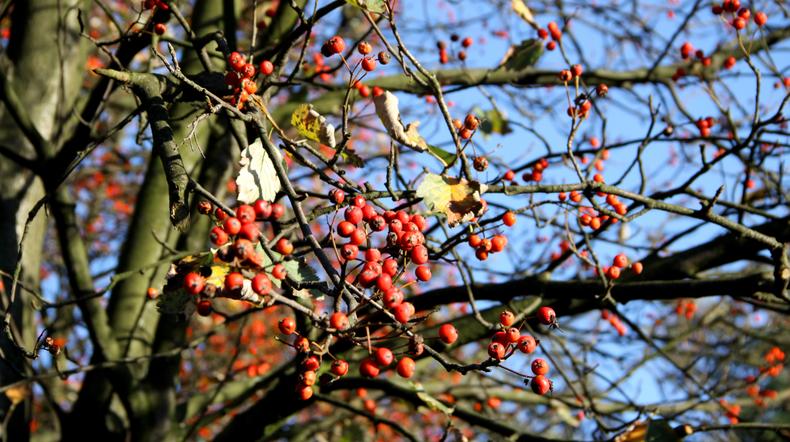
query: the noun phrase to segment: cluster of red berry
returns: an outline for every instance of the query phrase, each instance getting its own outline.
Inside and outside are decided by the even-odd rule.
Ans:
[[[474,114],[468,114],[465,118],[463,122],[459,119],[453,119],[452,121],[453,125],[458,132],[459,137],[462,139],[467,140],[471,138],[479,125],[480,121]]]
[[[514,325],[516,319],[514,314],[510,311],[504,311],[499,315],[500,330],[495,332],[487,349],[489,357],[497,361],[506,360],[518,350],[525,354],[531,354],[536,350],[539,343],[532,335],[522,335],[519,328]],[[535,376],[528,376],[530,386],[536,394],[543,395],[552,390],[553,385],[550,379],[546,377],[549,371],[549,365],[544,359],[538,358],[531,362],[531,370]],[[537,310],[537,319],[543,324],[553,327],[557,326],[556,314],[551,307],[543,306]]]
[[[767,365],[760,367],[760,374],[764,373],[772,377],[778,377],[783,369],[783,362],[786,355],[779,347],[774,346],[764,355],[764,359]]]
[[[452,34],[450,38],[451,42],[455,43],[460,41],[461,47],[464,48],[457,51],[457,58],[462,61],[466,60],[467,56],[466,48],[467,49],[472,46],[474,40],[470,37],[466,37],[462,39],[456,34]],[[439,41],[437,44],[439,59],[440,64],[447,64],[449,61],[449,55],[447,45],[445,41]]]
[[[752,15],[749,9],[741,6],[741,0],[725,0],[721,5],[717,4],[713,4],[711,10],[714,15],[723,15],[726,13],[732,14],[732,19],[728,22],[737,30],[741,30],[745,29]],[[762,27],[767,23],[767,14],[761,11],[759,11],[754,14],[753,20],[757,26]]]
[[[161,0],[143,0],[143,9],[148,10],[155,10],[157,9],[165,11],[169,11],[170,9],[168,4]],[[166,33],[167,29],[166,24],[162,22],[155,22],[153,28],[154,32],[158,35],[162,35]],[[154,14],[153,19],[155,19],[158,17]]]
[[[695,124],[699,131],[701,136],[706,138],[706,137],[710,136],[711,128],[715,125],[716,121],[713,117],[708,116],[707,118],[700,118],[696,120]]]
[[[489,238],[484,238],[477,234],[470,234],[466,243],[475,250],[475,255],[478,260],[483,261],[487,260],[489,253],[497,253],[503,251],[507,245],[507,237],[501,234],[496,234]],[[503,216],[503,224],[509,227],[513,226],[516,222],[516,217],[515,213],[508,211]]]
[[[549,163],[546,158],[542,158],[533,165],[531,172],[526,172],[522,174],[522,179],[526,182],[535,181],[533,182],[538,182],[542,181],[543,175],[543,171],[549,167]]]
[[[607,321],[614,327],[617,332],[619,336],[623,336],[627,333],[627,329],[620,319],[618,315],[614,314],[608,310],[601,310],[601,318]]]
[[[228,64],[231,69],[225,74],[225,83],[232,88],[232,96],[230,103],[241,108],[249,100],[249,96],[257,92],[258,86],[254,78],[258,71],[252,63],[247,62],[246,57],[242,54],[238,52],[232,52],[228,57]],[[267,76],[272,74],[274,70],[273,64],[268,60],[264,60],[259,67],[262,74]]]
[[[562,31],[557,24],[558,23],[552,21],[547,26],[548,30],[543,28],[538,29],[538,37],[542,40],[546,40],[550,34],[552,40],[546,43],[546,50],[552,51],[556,49],[557,42],[561,41],[562,35]]]
[[[210,242],[217,247],[216,258],[231,265],[232,269],[225,277],[223,287],[216,287],[205,282],[207,276],[198,271],[189,272],[184,276],[183,285],[186,292],[197,297],[197,312],[203,316],[207,316],[212,312],[211,299],[220,293],[225,297],[240,299],[246,279],[249,279],[252,291],[261,296],[268,295],[272,288],[272,283],[266,271],[279,280],[285,279],[287,273],[282,263],[277,263],[270,269],[263,269],[264,258],[256,249],[256,244],[263,238],[257,221],[278,220],[284,213],[284,207],[278,203],[269,203],[260,199],[251,206],[244,204],[237,206],[235,217],[230,216],[220,207],[215,208],[207,201],[201,201],[198,206],[198,211],[202,214],[210,216],[217,225],[210,230]],[[286,238],[282,238],[275,244],[275,250],[282,255],[289,255],[293,250],[293,245]]]
[[[697,310],[697,305],[694,300],[686,299],[681,299],[677,301],[675,308],[675,313],[679,316],[684,316],[688,321],[692,319]]]
[[[619,279],[621,274],[621,270],[627,267],[629,261],[626,255],[622,253],[620,253],[613,258],[612,266],[604,266],[602,269],[603,272],[609,279],[614,280]],[[631,266],[632,271],[637,275],[641,273],[643,269],[641,262],[634,262]]]

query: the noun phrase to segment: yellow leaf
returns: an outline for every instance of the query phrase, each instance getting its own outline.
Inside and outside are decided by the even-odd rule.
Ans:
[[[539,27],[535,20],[533,15],[530,9],[526,5],[523,0],[512,0],[511,3],[512,8],[515,13],[526,22],[535,29],[539,29]]]
[[[422,198],[431,211],[445,214],[451,227],[463,222],[469,221],[482,214],[483,204],[480,196],[487,190],[487,185],[474,181],[468,181],[464,179],[428,174],[417,188],[416,196]]]
[[[230,271],[230,267],[225,265],[211,265],[211,274],[206,280],[206,284],[211,284],[218,287],[222,287],[226,276]]]
[[[336,144],[334,134],[335,129],[333,125],[328,123],[324,117],[314,110],[312,105],[308,104],[302,104],[292,113],[291,124],[296,128],[300,135],[312,141],[319,142],[325,144],[331,148],[334,148]]]
[[[5,394],[12,404],[17,404],[25,400],[29,396],[30,392],[29,384],[23,384],[11,387],[5,390]]]

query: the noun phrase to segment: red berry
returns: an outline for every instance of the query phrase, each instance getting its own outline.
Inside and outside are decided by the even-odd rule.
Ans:
[[[414,312],[414,307],[408,302],[402,302],[394,307],[393,314],[397,321],[403,324],[407,323],[410,319]]]
[[[506,351],[505,346],[498,342],[491,342],[488,347],[488,354],[491,358],[499,360],[503,359],[505,355]]]
[[[228,61],[231,67],[235,71],[240,71],[243,67],[245,63],[245,57],[238,52],[234,52],[229,55]]]
[[[267,76],[272,74],[274,70],[274,66],[272,62],[268,60],[265,60],[260,63],[259,68],[260,72],[264,75]]]
[[[293,252],[294,248],[293,244],[289,240],[285,238],[280,238],[275,245],[274,250],[281,254],[285,256],[289,255]]]
[[[205,316],[203,317],[209,316],[212,312],[212,306],[211,301],[205,299],[200,301],[197,304],[197,311],[200,316]]]
[[[362,221],[364,216],[362,210],[358,207],[354,206],[350,206],[344,211],[344,216],[345,220],[357,226]]]
[[[463,39],[461,43],[463,47],[467,48],[469,47],[473,44],[473,40],[471,37],[467,37]]]
[[[228,234],[223,229],[216,225],[210,232],[210,240],[214,245],[218,247],[226,244],[229,240]]]
[[[280,263],[277,263],[273,268],[271,273],[273,277],[279,280],[282,280],[286,278],[287,274],[287,272],[284,266]]]
[[[338,205],[343,203],[345,199],[345,194],[342,190],[338,189],[333,189],[329,194],[330,200],[336,204],[338,204]]]
[[[205,278],[199,274],[195,272],[191,272],[184,276],[184,288],[189,294],[196,295],[202,291],[205,286]]]
[[[534,393],[540,395],[544,395],[552,389],[552,385],[549,379],[542,375],[538,375],[531,380],[530,385]]]
[[[232,217],[227,218],[223,224],[223,228],[228,235],[236,235],[241,229],[242,225],[238,218]]]
[[[344,376],[348,371],[349,366],[347,362],[343,360],[338,359],[338,360],[333,361],[330,368],[331,372],[337,376]]]
[[[606,273],[607,277],[613,280],[619,279],[620,275],[620,268],[616,266],[612,266],[607,269]]]
[[[363,59],[361,65],[364,70],[368,72],[372,72],[376,67],[376,59],[371,57],[370,57]]]
[[[307,386],[302,384],[298,384],[296,393],[298,398],[301,400],[305,401],[311,398],[314,392],[311,386]]]
[[[295,322],[291,317],[287,317],[281,319],[278,324],[279,331],[285,335],[290,335],[294,333],[296,328]]]
[[[273,220],[277,220],[283,216],[285,212],[285,207],[278,203],[272,203],[271,206],[272,210],[271,217]]]
[[[349,320],[346,314],[342,312],[336,312],[331,315],[330,320],[330,327],[342,331],[348,329],[350,325]]]
[[[482,241],[482,239],[479,235],[475,234],[471,234],[468,239],[468,243],[471,247],[475,248],[479,247]]]
[[[503,222],[506,226],[510,227],[516,224],[516,217],[515,213],[508,211],[503,216]]]
[[[759,11],[755,13],[754,17],[754,21],[757,26],[762,27],[767,23],[767,18],[768,20],[767,14],[761,11]]]
[[[628,259],[625,254],[621,253],[617,255],[616,255],[613,261],[614,266],[621,268],[625,268],[628,264]]]
[[[350,237],[355,230],[357,230],[356,226],[352,223],[344,220],[338,223],[337,230],[338,234],[342,237],[346,238]]]
[[[546,375],[549,371],[549,365],[544,359],[538,358],[532,362],[531,367],[532,372],[536,375]]]
[[[428,262],[429,256],[428,249],[423,245],[417,245],[410,251],[410,255],[412,262],[418,265],[424,264]]]
[[[442,342],[449,345],[454,343],[458,337],[458,333],[455,327],[451,324],[446,323],[441,326],[439,330],[439,336]]]
[[[236,210],[236,216],[242,225],[254,222],[256,217],[256,213],[254,208],[250,205],[242,204]]]
[[[380,372],[380,370],[375,361],[371,358],[367,358],[362,361],[359,368],[361,376],[366,377],[373,378],[377,377]]]
[[[379,291],[385,292],[391,288],[392,288],[392,278],[389,274],[383,273],[378,276],[376,281],[376,285]]]
[[[395,287],[391,287],[391,288],[384,292],[383,301],[387,308],[393,308],[402,303],[403,299],[403,295],[401,290]]]
[[[271,281],[265,273],[259,273],[251,280],[251,286],[254,292],[262,296],[267,294],[271,291],[272,287]]]
[[[406,357],[402,357],[398,362],[396,368],[397,372],[401,377],[405,378],[409,378],[413,376],[416,365],[413,359]]]
[[[158,35],[162,35],[166,33],[167,29],[166,25],[163,23],[156,23],[154,26],[154,32]],[[210,304],[209,302],[209,306],[210,308]],[[205,316],[207,315],[202,315]]]
[[[237,292],[241,290],[243,286],[244,278],[242,274],[238,272],[232,272],[227,274],[224,281],[224,287],[226,291],[233,292]]]
[[[535,351],[537,347],[537,342],[532,336],[528,335],[522,335],[517,342],[517,346],[520,351],[526,354],[529,354]]]
[[[641,274],[643,270],[643,264],[640,262],[634,262],[631,266],[631,270],[637,275]]]
[[[415,276],[421,281],[426,282],[430,280],[432,276],[431,272],[429,267],[422,265],[421,265],[416,268],[415,272]]]
[[[733,19],[731,23],[733,27],[737,30],[742,30],[745,28],[747,23],[744,19],[740,17],[737,17]]]
[[[263,220],[267,219],[271,216],[272,212],[272,208],[270,203],[261,199],[255,201],[253,207],[257,217]]]
[[[351,244],[344,244],[341,248],[340,252],[340,256],[343,260],[348,261],[356,259],[359,252],[358,246]]]
[[[367,42],[364,41],[359,43],[357,48],[358,52],[362,55],[367,55],[371,53],[372,51],[372,46]]]
[[[374,353],[375,360],[379,367],[383,368],[389,366],[393,362],[394,358],[392,351],[390,349],[383,347],[379,347]]]
[[[520,337],[520,332],[518,328],[514,327],[511,327],[505,332],[509,343],[514,343],[518,341]]]
[[[494,253],[500,252],[504,250],[507,244],[507,238],[502,235],[495,235],[491,240],[491,252]]]
[[[556,316],[555,312],[552,307],[544,306],[538,309],[537,314],[538,319],[542,324],[547,325],[556,325]]]
[[[327,49],[330,56],[335,54],[339,54],[345,50],[345,42],[341,37],[337,36],[332,36],[325,44]]]
[[[499,320],[502,325],[506,327],[510,327],[515,321],[515,315],[510,311],[506,310],[506,311],[501,312],[499,316]]]

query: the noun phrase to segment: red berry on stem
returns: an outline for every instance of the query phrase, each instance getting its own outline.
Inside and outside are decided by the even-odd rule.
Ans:
[[[502,312],[501,312],[499,316],[499,320],[502,325],[506,327],[510,327],[515,321],[515,316],[512,311],[507,310]]]
[[[441,326],[439,330],[439,336],[443,343],[448,344],[448,345],[452,344],[456,341],[458,337],[458,333],[455,327],[451,324],[446,323]]]
[[[498,342],[491,342],[488,347],[488,354],[491,358],[499,360],[503,359],[505,355],[506,351],[505,346]]]
[[[520,351],[526,354],[529,354],[535,351],[537,347],[537,342],[532,336],[528,335],[522,335],[517,342],[517,346]]]
[[[223,229],[216,225],[210,232],[210,241],[216,246],[221,246],[227,243],[229,240],[228,234]]]
[[[556,325],[556,315],[554,309],[547,306],[543,306],[538,309],[537,314],[538,319],[542,324],[547,325]]]
[[[260,72],[264,75],[267,76],[272,74],[274,70],[274,66],[272,62],[268,60],[265,60],[260,63],[259,68]]]
[[[409,378],[413,376],[416,365],[413,359],[408,357],[404,357],[399,360],[396,368],[397,372],[401,377],[405,378]]]
[[[337,376],[344,376],[348,371],[348,363],[344,360],[339,359],[332,362],[330,371]]]
[[[330,320],[330,327],[334,328],[341,331],[348,329],[350,325],[349,320],[346,314],[342,312],[336,312],[331,315]]]
[[[544,395],[552,389],[551,381],[543,375],[538,375],[533,378],[530,383],[531,388],[533,392],[539,395]]]
[[[189,272],[184,278],[184,288],[189,294],[196,295],[202,291],[205,286],[205,278],[196,272]]]
[[[232,272],[227,274],[224,281],[224,287],[226,291],[233,292],[237,292],[241,290],[243,286],[244,278],[242,274],[238,272]]]
[[[267,294],[272,290],[272,285],[271,281],[265,273],[259,273],[251,280],[251,286],[254,292],[262,296]]]
[[[503,216],[503,222],[506,226],[510,227],[516,224],[516,217],[515,213],[508,211]]]
[[[429,267],[423,265],[419,265],[415,271],[415,276],[421,281],[426,282],[430,280],[432,276],[432,274]]]
[[[236,235],[241,229],[242,225],[238,218],[232,217],[227,218],[223,224],[223,228],[228,235]]]
[[[538,358],[532,362],[531,367],[532,372],[536,375],[546,375],[549,371],[549,365],[544,359]]]
[[[360,373],[363,377],[376,378],[380,372],[380,370],[375,361],[371,358],[365,358],[360,365]]]
[[[291,317],[287,317],[281,319],[278,324],[279,331],[285,335],[290,335],[294,333],[296,328],[295,322]]]
[[[374,353],[375,360],[379,367],[383,368],[389,366],[393,362],[394,358],[392,351],[390,349],[383,347],[379,347]]]

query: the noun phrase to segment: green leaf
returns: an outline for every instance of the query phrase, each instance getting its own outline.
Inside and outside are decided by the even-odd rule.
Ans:
[[[193,296],[189,294],[183,289],[179,289],[174,291],[168,291],[161,294],[157,299],[157,307],[160,313],[167,314],[181,314],[189,316],[195,311],[195,304],[193,301]]]
[[[382,13],[386,12],[385,1],[387,0],[346,0],[348,4],[349,4],[358,8],[367,10],[370,12],[378,13]]]
[[[428,145],[428,152],[441,161],[445,167],[454,162],[456,158],[455,154],[447,151],[436,146]]]
[[[509,126],[507,118],[503,113],[496,109],[493,109],[479,112],[481,119],[480,129],[484,134],[488,135],[496,133],[496,134],[505,135],[513,131]]]
[[[651,420],[648,425],[648,429],[646,437],[646,442],[678,442],[680,439],[666,419],[661,419],[659,420]]]
[[[505,69],[518,71],[534,65],[543,53],[543,45],[541,41],[536,39],[528,39],[523,41],[517,46],[511,48],[510,53],[504,64]]]
[[[319,281],[318,275],[313,268],[301,259],[283,260],[279,253],[272,251],[271,253],[275,260],[275,262],[282,263],[286,271],[289,278],[298,283],[308,281],[312,282]],[[257,252],[263,257],[263,262],[262,266],[266,271],[271,276],[270,272],[275,263],[269,257],[263,250],[259,243],[256,247]],[[270,277],[271,282],[278,288],[281,288],[281,281],[276,278]]]
[[[311,104],[302,104],[296,108],[292,114],[291,119],[291,124],[296,128],[300,135],[312,141],[323,143],[333,149],[336,144],[334,135],[335,129],[333,125],[328,123],[326,119],[316,111]]]

